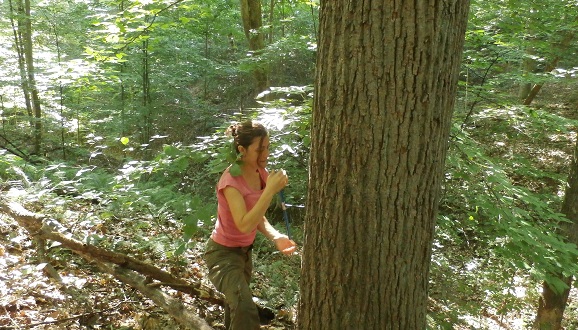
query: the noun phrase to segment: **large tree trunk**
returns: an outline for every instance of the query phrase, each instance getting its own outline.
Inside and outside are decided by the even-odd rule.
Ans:
[[[317,61],[316,86],[312,126],[312,144],[301,284],[298,328],[303,329],[425,329],[429,267],[436,215],[467,18],[469,2],[458,0],[404,2],[323,0],[321,4],[319,45]]]
[[[553,290],[548,283],[543,283],[543,288],[541,296],[539,300],[539,306],[536,318],[534,324],[534,329],[549,330],[557,330],[562,329],[561,325],[571,286],[574,277],[562,276],[562,269],[557,277],[569,286],[567,289],[560,291]],[[567,187],[562,208],[562,212],[571,222],[561,224],[562,235],[566,237],[569,243],[578,244],[578,141],[577,141]]]

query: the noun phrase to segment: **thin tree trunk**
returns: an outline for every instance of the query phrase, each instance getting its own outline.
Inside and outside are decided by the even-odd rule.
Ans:
[[[537,61],[530,55],[534,55],[534,51],[531,47],[527,47],[526,52],[525,50],[526,55],[522,63],[521,68],[523,77],[531,74],[536,71]],[[522,81],[519,87],[518,94],[518,98],[523,101],[527,98],[532,88],[531,83]]]
[[[286,17],[285,12],[285,0],[281,0],[281,6],[282,16],[281,25],[281,37],[284,38],[285,38],[285,21]]]
[[[317,43],[319,39],[319,35],[316,22],[318,18],[315,14],[314,5],[312,1],[310,5],[311,16],[311,20],[313,23],[313,34],[315,37],[315,42]]]
[[[152,135],[152,125],[153,127],[152,118],[153,117],[152,110],[150,90],[150,72],[149,61],[148,44],[148,39],[143,41],[142,46],[143,59],[142,62],[142,97],[144,116],[144,128],[142,132],[141,143],[145,144],[149,142]]]
[[[206,25],[205,23],[204,40],[204,57],[208,59],[209,57],[209,53],[210,31],[210,23],[207,19]],[[208,74],[209,69],[205,69],[204,72],[204,78],[203,99],[206,100],[208,99],[208,83],[209,79]]]
[[[34,154],[39,155],[41,151],[42,137],[42,114],[39,96],[35,79],[35,73],[33,55],[32,30],[30,4],[30,0],[24,0],[24,23],[25,25],[23,37],[25,58],[28,84],[31,98],[34,115]]]
[[[142,100],[145,107],[149,106],[151,102],[150,87],[150,69],[149,64],[148,39],[143,41],[142,47],[143,57],[142,67],[143,75],[142,88],[143,88],[142,92],[143,98]]]
[[[558,330],[563,329],[561,325],[573,279],[573,277],[563,276],[561,270],[557,277],[569,287],[561,292],[552,289],[548,283],[543,283],[541,296],[539,300],[539,305],[536,318],[534,324],[534,329],[547,330]],[[578,245],[578,140],[576,143],[573,160],[571,164],[571,171],[569,176],[562,209],[562,213],[572,222],[561,224],[562,235],[567,238],[567,242]]]
[[[260,0],[240,0],[241,8],[241,13],[244,31],[249,44],[249,49],[253,52],[254,56],[258,56],[264,48],[264,38],[262,30],[262,8]],[[259,93],[265,90],[269,87],[268,76],[268,71],[264,63],[259,63],[253,71],[254,76],[256,80],[256,93]]]
[[[274,30],[274,10],[276,2],[276,0],[270,0],[269,14],[269,18],[268,21],[269,27],[268,40],[269,44],[272,44],[273,40]]]
[[[543,86],[542,82],[539,84],[535,84],[530,90],[530,91],[525,99],[524,98],[523,104],[526,105],[530,105],[537,95]],[[550,72],[555,69],[560,59],[559,55],[553,59],[553,61],[546,67],[545,72]]]
[[[556,46],[557,51],[556,53],[558,54],[566,50],[570,45],[574,38],[575,34],[572,30],[572,32],[567,32],[560,44]],[[535,84],[530,91],[528,95],[523,102],[524,105],[530,105],[539,92],[543,86],[543,84]],[[556,55],[552,61],[547,65],[544,71],[546,73],[550,72],[555,69],[557,65],[561,58],[561,55]]]
[[[124,78],[125,69],[126,65],[125,62],[121,62],[123,63],[119,63],[120,78],[120,103],[121,119],[120,117],[121,123],[121,136],[126,136],[127,132],[126,123],[126,100],[127,96],[126,89],[123,76]]]
[[[60,130],[61,136],[61,140],[62,156],[65,161],[66,159],[66,146],[65,135],[66,129],[64,123],[65,123],[64,106],[63,84],[59,76],[59,91],[60,119],[60,123],[61,127]],[[52,29],[54,34],[55,40],[55,44],[57,52],[57,59],[59,67],[61,66],[61,50],[59,36],[58,31],[56,25],[49,21],[48,22]]]
[[[28,115],[30,127],[34,127],[33,114],[27,78],[23,44],[21,30],[23,23],[21,23],[21,17],[23,16],[24,12],[21,0],[18,1],[18,11],[15,13],[12,0],[9,0],[10,15],[10,19],[14,36],[14,40],[15,48],[17,53],[18,61],[21,83],[21,87],[25,101],[26,109]],[[18,17],[15,23],[14,17]]]

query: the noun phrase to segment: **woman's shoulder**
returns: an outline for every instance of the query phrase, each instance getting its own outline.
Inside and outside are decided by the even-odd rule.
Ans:
[[[231,180],[235,178],[230,172],[230,167],[229,167],[224,171],[223,172],[220,177],[219,182]]]
[[[229,168],[227,168],[222,174],[218,182],[217,187],[219,190],[224,188],[227,186],[232,186],[238,189],[239,189],[240,181],[240,177],[236,177],[231,174],[229,170]]]

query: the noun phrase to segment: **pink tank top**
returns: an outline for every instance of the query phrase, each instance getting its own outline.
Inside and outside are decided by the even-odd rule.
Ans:
[[[262,194],[269,173],[264,169],[259,168],[259,172],[262,182],[262,190],[254,190],[249,187],[242,176],[235,177],[230,174],[228,169],[223,173],[216,187],[218,204],[216,225],[212,233],[211,237],[215,242],[228,247],[245,247],[253,244],[256,234],[257,228],[246,234],[239,231],[235,224],[228,204],[223,192],[224,188],[229,186],[238,190],[242,195],[245,201],[247,211],[252,209]]]

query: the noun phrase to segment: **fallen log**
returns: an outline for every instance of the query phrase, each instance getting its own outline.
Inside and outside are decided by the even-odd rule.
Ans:
[[[117,265],[111,265],[96,261],[97,266],[102,270],[112,275],[118,280],[131,286],[139,291],[145,296],[152,300],[156,305],[160,307],[175,319],[176,322],[188,328],[203,330],[212,330],[213,328],[208,325],[206,321],[185,307],[181,301],[172,297],[158,289],[147,285],[147,281],[146,277],[139,274],[137,272],[126,269]]]
[[[215,290],[200,283],[190,283],[159,268],[123,254],[114,252],[88,244],[83,243],[54,230],[55,224],[43,215],[29,211],[19,204],[0,199],[0,211],[12,217],[29,232],[33,239],[58,241],[64,247],[69,249],[91,262],[95,262],[100,269],[112,275],[119,280],[133,287],[152,300],[169,314],[174,317],[176,321],[185,326],[203,330],[212,328],[205,321],[189,310],[179,301],[167,295],[155,285],[151,285],[151,279],[158,280],[164,285],[214,304],[223,305],[223,296]]]

